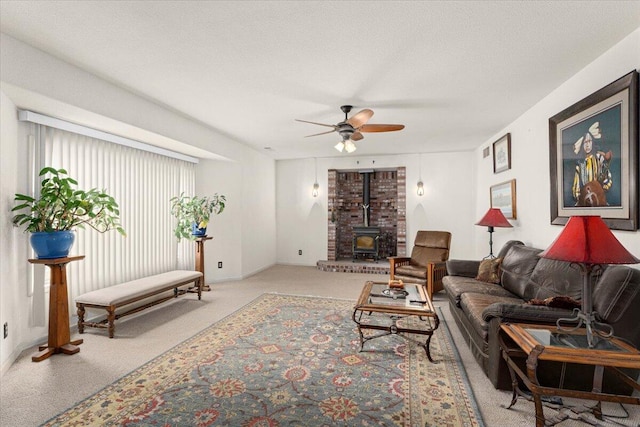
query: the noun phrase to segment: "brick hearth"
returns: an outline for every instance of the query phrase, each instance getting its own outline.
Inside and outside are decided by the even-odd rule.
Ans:
[[[406,170],[403,166],[393,170],[374,170],[370,179],[370,209],[369,226],[381,227],[380,257],[384,259],[389,256],[406,254]],[[328,177],[328,261],[352,259],[352,249],[353,227],[364,225],[364,219],[362,206],[363,198],[363,175],[358,171],[348,171],[328,170]]]

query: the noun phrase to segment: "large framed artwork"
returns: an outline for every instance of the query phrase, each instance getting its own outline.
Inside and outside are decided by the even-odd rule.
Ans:
[[[638,72],[634,70],[557,114],[549,119],[551,224],[565,225],[570,216],[581,215],[599,215],[611,229],[628,230],[638,230]]]

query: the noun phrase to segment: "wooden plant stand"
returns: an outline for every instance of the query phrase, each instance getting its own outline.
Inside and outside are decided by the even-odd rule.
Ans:
[[[195,240],[196,244],[195,269],[197,271],[202,273],[202,291],[211,291],[210,287],[206,284],[205,275],[205,270],[204,247],[204,243],[209,240],[213,239],[212,237],[208,237],[200,237]]]
[[[71,341],[70,336],[67,281],[66,276],[66,264],[70,262],[84,259],[85,255],[79,256],[50,259],[29,259],[28,261],[33,264],[43,264],[50,268],[50,293],[49,312],[48,341],[46,345],[39,346],[39,353],[32,357],[32,362],[39,362],[49,357],[53,354],[62,353],[69,355],[77,353],[80,351],[79,345],[83,343],[83,339],[80,339]]]

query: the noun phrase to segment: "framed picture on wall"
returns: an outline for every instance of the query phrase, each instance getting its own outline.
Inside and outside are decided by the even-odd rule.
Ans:
[[[551,224],[565,225],[570,216],[581,215],[599,215],[611,229],[638,230],[638,73],[634,70],[557,114],[549,119]]]
[[[493,143],[493,166],[494,174],[502,172],[507,170],[511,168],[511,142],[510,133],[508,133]]]
[[[490,187],[490,202],[491,208],[499,208],[507,219],[517,219],[516,196],[516,180],[512,178],[512,180],[497,184]]]

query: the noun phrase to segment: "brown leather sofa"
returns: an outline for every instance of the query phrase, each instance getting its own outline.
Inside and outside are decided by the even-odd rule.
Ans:
[[[498,254],[498,258],[502,258],[498,284],[476,280],[480,261],[448,260],[447,265],[448,274],[443,280],[452,315],[477,361],[496,388],[510,390],[511,382],[507,366],[501,356],[498,335],[500,322],[547,324],[555,325],[558,318],[571,318],[573,313],[571,309],[526,304],[533,299],[541,300],[556,296],[567,296],[577,300],[581,299],[582,277],[577,269],[571,267],[570,263],[542,258],[537,255],[543,250],[526,246],[520,241],[509,241]],[[613,326],[614,334],[640,349],[640,270],[624,266],[607,266],[593,278],[593,306],[600,320]],[[567,365],[564,374],[565,386],[586,390],[590,389],[594,368],[582,365]],[[558,387],[562,367],[559,363],[548,362],[538,370],[541,383]],[[629,393],[631,389],[605,374],[604,390]]]
[[[422,230],[417,232],[411,257],[393,257],[389,258],[390,264],[390,276],[392,280],[401,280],[406,283],[413,283],[425,286],[430,299],[434,293],[443,290],[442,279],[446,274],[446,261],[448,260],[450,251],[451,233],[444,231],[438,231]]]

